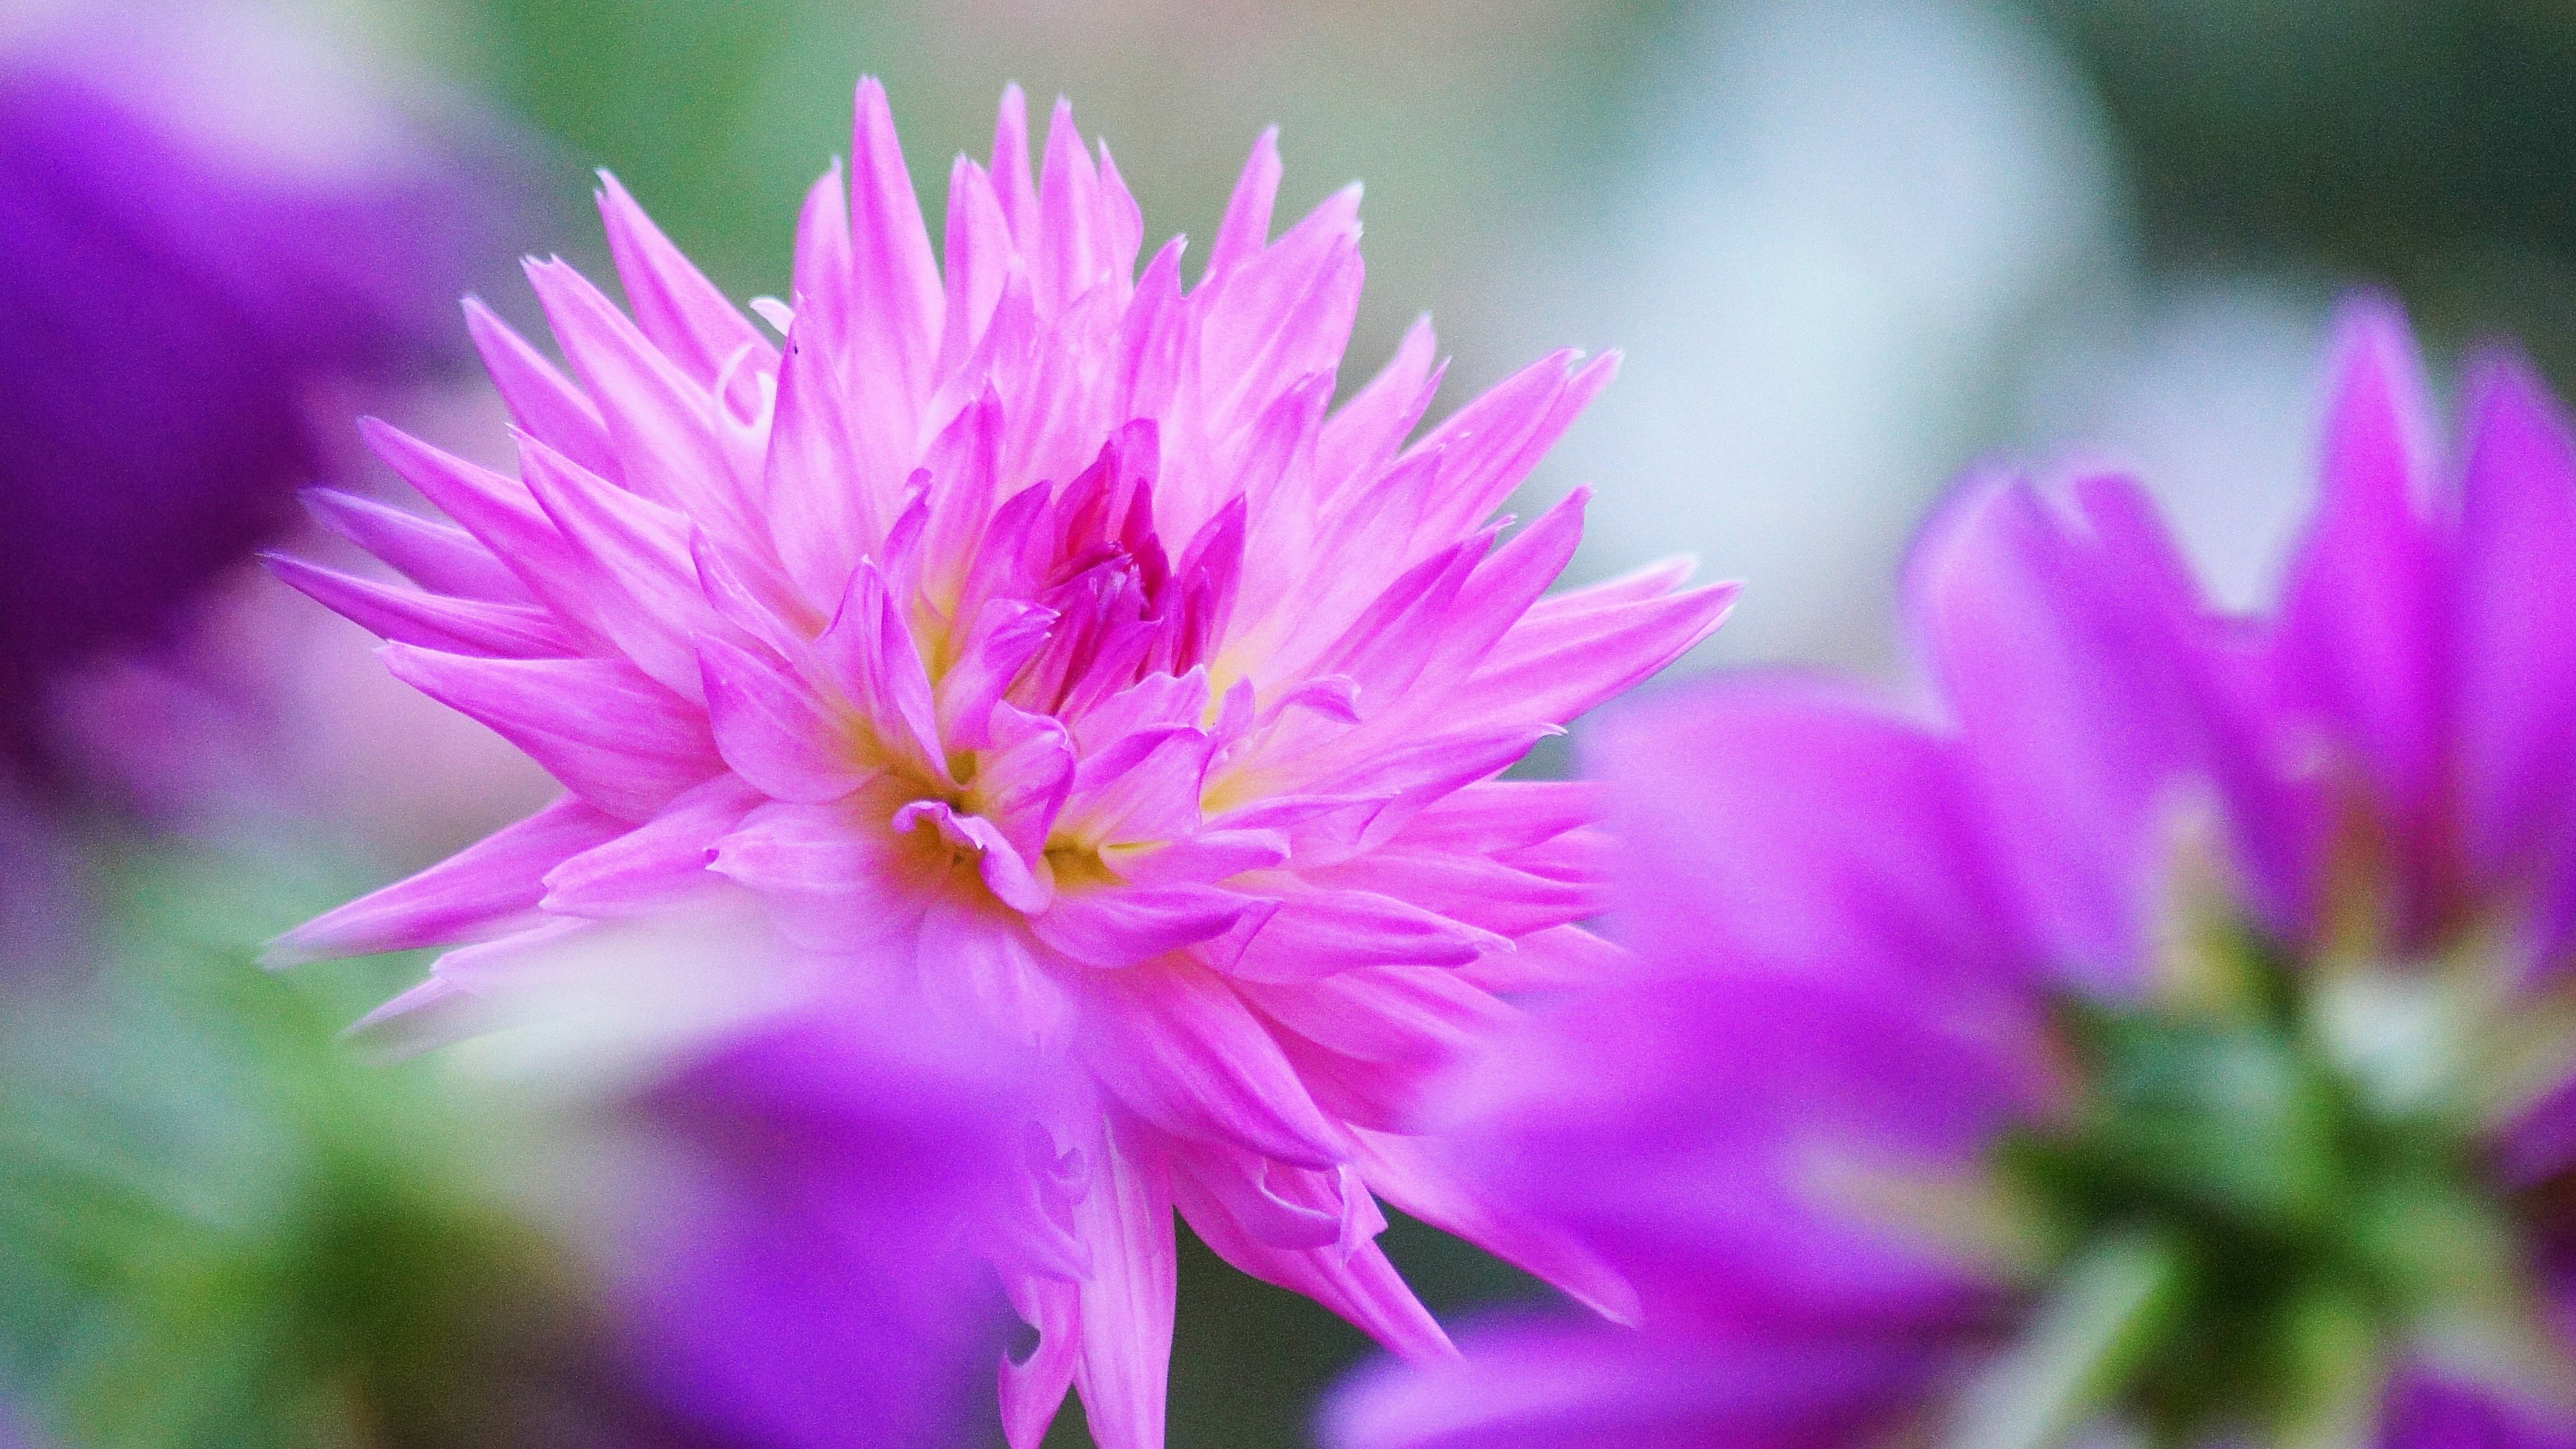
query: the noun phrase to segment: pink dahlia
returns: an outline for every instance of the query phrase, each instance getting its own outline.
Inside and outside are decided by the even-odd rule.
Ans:
[[[420,586],[406,590],[281,560],[286,578],[383,635],[395,673],[517,742],[565,783],[562,801],[423,874],[329,914],[281,943],[305,958],[457,943],[398,1009],[499,991],[529,952],[710,886],[751,894],[826,978],[934,1013],[969,1015],[1070,1071],[1084,1104],[1032,1137],[1032,1202],[1068,1225],[1082,1252],[1003,1265],[1036,1347],[1001,1368],[1009,1438],[1033,1445],[1072,1383],[1104,1445],[1158,1444],[1174,1297],[1174,1210],[1237,1267],[1320,1300],[1405,1355],[1447,1355],[1449,1343],[1374,1246],[1382,1197],[1614,1310],[1626,1289],[1579,1249],[1489,1211],[1438,1173],[1402,1128],[1418,1086],[1511,1014],[1501,993],[1583,977],[1608,950],[1574,924],[1595,909],[1590,797],[1580,785],[1496,779],[1532,742],[1666,664],[1716,627],[1728,590],[1680,591],[1677,566],[1542,600],[1578,538],[1581,493],[1507,538],[1496,510],[1612,371],[1547,356],[1407,445],[1438,381],[1427,324],[1338,411],[1329,408],[1361,285],[1355,186],[1270,240],[1279,163],[1269,135],[1257,142],[1195,288],[1182,287],[1178,238],[1136,272],[1142,219],[1106,151],[1087,152],[1061,102],[1033,180],[1019,93],[1005,94],[989,170],[961,156],[952,168],[943,265],[935,261],[879,86],[860,84],[848,198],[838,167],[813,188],[799,225],[792,301],[752,303],[785,340],[774,346],[683,258],[611,179],[600,202],[630,313],[559,261],[528,268],[572,375],[475,307],[468,320],[520,430],[520,478],[488,472],[380,425],[373,445],[457,527],[323,494],[322,515]]]

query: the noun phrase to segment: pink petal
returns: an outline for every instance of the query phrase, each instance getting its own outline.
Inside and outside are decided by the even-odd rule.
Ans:
[[[890,390],[911,412],[930,393],[930,370],[940,332],[944,299],[927,234],[882,86],[874,77],[864,77],[857,88],[851,156],[851,239],[856,291],[869,302],[853,322],[850,356],[854,373]]]
[[[815,653],[828,677],[845,691],[873,733],[874,742],[894,760],[933,780],[950,784],[946,755],[939,738],[936,712],[926,671],[884,579],[872,561],[860,563],[830,625],[815,641]]]
[[[826,710],[810,688],[776,664],[717,637],[702,636],[697,645],[714,742],[731,769],[773,798],[819,804],[845,797],[874,772],[862,766],[846,723]]]
[[[748,782],[730,773],[708,781],[683,794],[650,821],[566,859],[545,874],[543,908],[554,913],[600,917],[654,910],[703,882],[719,841],[764,800]]]
[[[1038,1449],[1072,1382],[1081,1341],[1081,1285],[1074,1281],[1030,1274],[1010,1276],[1004,1282],[1015,1311],[1038,1335],[1034,1348],[1025,1359],[1006,1359],[1000,1369],[1001,1418],[1009,1449]]]
[[[1432,1066],[1448,1065],[1483,1047],[1496,1032],[1520,1018],[1517,1010],[1445,969],[1425,967],[1369,967],[1293,984],[1241,982],[1237,991],[1272,1020],[1334,1052],[1366,1061]]]
[[[1035,876],[1031,865],[992,822],[980,816],[959,814],[944,800],[917,800],[903,805],[892,817],[891,828],[899,834],[927,825],[951,846],[974,851],[980,854],[979,872],[987,887],[1006,905],[1023,912],[1045,911],[1055,896],[1052,879]]]
[[[1248,1008],[1218,977],[1193,963],[1141,967],[1090,979],[1091,1029],[1077,1046],[1099,1080],[1120,1103],[1156,1126],[1183,1138],[1242,1147],[1292,1165],[1327,1169],[1342,1158],[1342,1131],[1319,1112],[1277,1043]]]
[[[1487,951],[1511,951],[1510,940],[1366,889],[1319,890],[1287,897],[1229,970],[1247,981],[1298,982],[1364,966],[1455,966],[1471,961]]]
[[[1283,171],[1278,152],[1278,128],[1272,125],[1259,135],[1233,190],[1211,249],[1202,286],[1216,285],[1241,264],[1255,256],[1267,245],[1273,205]]]
[[[464,940],[538,906],[543,875],[563,861],[623,833],[623,823],[577,799],[566,797],[419,873],[335,909],[279,937],[263,954],[263,965],[280,966],[336,957],[376,954]]]
[[[724,450],[715,433],[712,399],[601,293],[567,263],[530,262],[525,270],[562,348],[602,414],[620,465],[620,481],[649,499],[681,510],[703,525],[721,526],[735,538],[755,537]]]
[[[1163,1449],[1166,1386],[1176,1294],[1177,1257],[1169,1176],[1143,1133],[1112,1117],[1098,1141],[1099,1158],[1091,1189],[1074,1208],[1079,1233],[1093,1250],[1093,1269],[1080,1286],[1081,1329],[1075,1375],[1093,1441],[1104,1449]]]
[[[688,546],[689,520],[588,472],[532,436],[520,436],[521,478],[562,537],[586,560],[585,616],[636,664],[662,684],[687,697],[697,699],[701,679],[691,638],[708,619],[709,611]]]
[[[1315,1299],[1366,1332],[1391,1351],[1416,1362],[1441,1362],[1457,1357],[1449,1339],[1406,1286],[1373,1240],[1348,1249],[1330,1245],[1302,1248],[1277,1246],[1262,1240],[1233,1209],[1234,1203],[1209,1191],[1204,1179],[1182,1168],[1173,1175],[1174,1197],[1190,1224],[1208,1246],[1235,1267],[1265,1281]]]
[[[1031,931],[1050,948],[1075,961],[1100,968],[1122,968],[1223,935],[1249,914],[1267,913],[1271,904],[1254,897],[1201,885],[1110,885],[1058,892],[1049,908],[1028,920]]]
[[[683,792],[724,769],[704,719],[695,709],[623,662],[581,659],[501,660],[447,654],[391,643],[381,653],[396,677],[489,726],[530,755],[576,794],[614,816],[637,823],[650,818]]]
[[[1130,850],[1111,850],[1104,857],[1122,879],[1140,885],[1183,883],[1217,883],[1248,871],[1269,869],[1286,863],[1290,855],[1288,836],[1279,830],[1207,830],[1182,841]]]
[[[549,361],[479,301],[469,298],[465,304],[468,326],[487,371],[518,429],[544,440],[589,470],[610,478],[620,478],[617,460],[596,406]]]
[[[1179,725],[1139,731],[1082,760],[1063,810],[1061,828],[1068,836],[1094,846],[1167,841],[1194,830],[1198,824],[1200,787],[1207,759],[1207,737],[1197,729]]]
[[[823,806],[774,801],[757,808],[719,842],[711,869],[762,896],[791,940],[812,949],[897,960],[911,959],[925,913],[946,886],[941,875],[926,874],[881,822],[865,821],[847,803]]]
[[[1636,1290],[1627,1279],[1572,1234],[1502,1208],[1471,1191],[1440,1167],[1421,1139],[1354,1128],[1353,1135],[1360,1148],[1356,1161],[1371,1187],[1403,1211],[1455,1235],[1532,1274],[1617,1324],[1634,1325],[1641,1312]]]
[[[532,598],[525,586],[490,551],[464,531],[364,497],[322,488],[305,489],[301,500],[325,528],[363,549],[427,590],[500,604],[527,604]]]
[[[931,998],[965,1005],[972,1019],[987,1023],[1004,1038],[1046,1052],[1060,1051],[1066,1032],[1075,1024],[1075,1005],[1071,995],[1038,960],[1019,923],[953,894],[935,898],[922,921],[916,955],[918,972]]]
[[[263,561],[285,582],[384,639],[455,653],[517,658],[560,657],[578,652],[549,615],[532,608],[407,590],[327,570],[282,554],[263,554]]]
[[[1034,862],[1043,852],[1075,778],[1075,758],[1064,728],[1054,720],[1003,706],[994,711],[989,750],[982,757],[974,789],[980,812],[992,820],[1019,855]]]
[[[775,367],[776,352],[722,294],[666,237],[613,175],[602,169],[596,198],[614,262],[638,328],[702,386],[712,387],[726,362],[746,347],[765,359],[764,371]]]

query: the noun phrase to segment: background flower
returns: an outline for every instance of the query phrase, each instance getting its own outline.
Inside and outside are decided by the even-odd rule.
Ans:
[[[2537,555],[2576,518],[2576,454],[2557,406],[2514,364],[2480,373],[2458,462],[2439,468],[2402,324],[2363,306],[2340,346],[2319,507],[2278,610],[2256,620],[2212,615],[2133,484],[2080,474],[2053,496],[2009,476],[1964,484],[1918,546],[1905,588],[1934,693],[1931,718],[1833,682],[1752,677],[1676,693],[1624,715],[1600,747],[1621,840],[1617,933],[1646,957],[1646,978],[1548,1016],[1471,1079],[1461,1103],[1473,1176],[1596,1247],[1644,1289],[1643,1331],[1535,1322],[1471,1343],[1464,1367],[1367,1380],[1337,1407],[1333,1438],[1349,1446],[1579,1443],[1824,1444],[1906,1429],[1957,1444],[2064,1444],[2121,1423],[2160,1442],[2553,1443],[2566,1433],[2561,1113],[2574,1069],[2559,1001],[2572,844],[2563,756],[2576,721],[2555,659],[2576,622],[2562,567]]]
[[[0,406],[0,489],[9,511],[0,569],[0,722],[20,772],[51,758],[43,699],[49,680],[108,651],[171,643],[185,632],[179,609],[296,516],[291,492],[324,470],[326,389],[420,373],[448,354],[445,311],[519,200],[492,174],[471,175],[451,144],[342,105],[347,154],[313,158],[216,122],[178,47],[218,38],[207,24],[156,25],[140,10],[99,13],[0,50],[0,214],[7,218],[0,295],[15,343]]]

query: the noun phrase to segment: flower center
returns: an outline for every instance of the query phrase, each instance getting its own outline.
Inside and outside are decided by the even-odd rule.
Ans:
[[[2027,1419],[2062,1425],[2024,1438],[2044,1444],[2073,1422],[2107,1410],[2161,1445],[2192,1446],[2226,1434],[2252,1434],[2258,1442],[2342,1442],[2375,1414],[2388,1358],[2462,1325],[2555,1352],[2531,1307],[2519,1214],[2484,1163],[2473,1118],[2440,1088],[2443,1046],[2432,970],[2291,962],[2253,935],[2238,930],[2201,954],[2231,980],[2230,990],[2118,1007],[2069,999],[2055,1010],[2056,1039],[2074,1072],[2075,1092],[2061,1115],[2007,1135],[1996,1151],[1998,1174],[2038,1212],[2056,1256],[2033,1328],[2007,1359],[2057,1362],[2056,1409]]]

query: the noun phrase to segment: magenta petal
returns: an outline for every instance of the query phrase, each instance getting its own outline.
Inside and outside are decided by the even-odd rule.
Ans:
[[[1170,1155],[1175,1185],[1184,1216],[1196,1226],[1199,1217],[1214,1213],[1262,1244],[1275,1248],[1303,1250],[1331,1246],[1341,1240],[1346,1209],[1337,1192],[1307,1192],[1294,1185],[1282,1192],[1283,1181],[1300,1178],[1329,1183],[1335,1174],[1281,1167],[1246,1151],[1195,1143]]]
[[[1023,912],[1043,912],[1055,897],[1051,880],[1040,880],[1001,829],[981,816],[961,815],[943,801],[927,800],[908,803],[894,813],[890,827],[899,834],[927,824],[952,846],[981,853],[979,869],[983,881],[1003,903]]]
[[[1155,966],[1096,979],[1091,990],[1091,1032],[1080,1045],[1101,1083],[1127,1108],[1176,1136],[1218,1144],[1240,1144],[1291,1165],[1320,1169],[1332,1167],[1348,1150],[1337,1129],[1317,1108],[1277,1043],[1231,990],[1203,970]]]
[[[714,739],[728,766],[775,799],[821,804],[847,795],[866,778],[840,722],[828,716],[813,692],[778,666],[720,638],[709,636],[698,639],[697,648]]]
[[[909,959],[917,931],[935,896],[907,877],[897,857],[895,837],[888,831],[853,830],[848,813],[836,807],[774,802],[758,807],[718,844],[712,869],[763,896],[791,938],[814,949],[898,960]]]
[[[1609,791],[1610,827],[1623,846],[1615,905],[1618,935],[1660,970],[1690,972],[1748,961],[1828,970],[1846,964],[1904,965],[1971,990],[2017,986],[2034,967],[2030,945],[2013,932],[1959,747],[1853,688],[1787,674],[1691,685],[1617,712],[1591,737],[1586,762]]]
[[[1894,1345],[1852,1347],[1822,1344],[1678,1344],[1595,1326],[1534,1322],[1489,1328],[1467,1339],[1465,1360],[1427,1372],[1374,1371],[1346,1387],[1326,1408],[1321,1436],[1330,1449],[1565,1449],[1578,1445],[1616,1445],[1623,1449],[1709,1449],[1720,1444],[1798,1449],[1862,1442],[1934,1379],[1945,1365],[1930,1351]]]
[[[1000,1369],[1001,1419],[1009,1449],[1037,1449],[1072,1384],[1081,1341],[1080,1283],[1072,1280],[1027,1275],[1008,1284],[1015,1311],[1038,1336],[1036,1344],[1026,1357],[1005,1360]]]
[[[2576,777],[2576,564],[2571,564],[2568,541],[2576,536],[2576,455],[2565,419],[2538,380],[2519,364],[2490,367],[2479,379],[2461,493],[2460,585],[2456,679],[2462,807],[2472,861],[2493,888],[2522,894],[2547,889],[2549,876],[2576,865],[2576,795],[2564,783]]]
[[[666,908],[675,897],[704,882],[718,842],[761,803],[762,797],[749,783],[736,776],[724,774],[681,795],[652,820],[564,860],[546,873],[544,907],[550,911],[589,916],[644,913]]]
[[[333,910],[281,936],[263,953],[264,964],[279,965],[453,943],[535,907],[543,893],[542,876],[562,862],[617,836],[625,829],[616,819],[577,799],[566,798],[421,872]]]
[[[1347,1248],[1335,1245],[1330,1221],[1312,1225],[1320,1240],[1304,1244],[1274,1230],[1288,1227],[1274,1203],[1229,1181],[1223,1169],[1201,1162],[1199,1153],[1185,1152],[1172,1173],[1175,1199],[1191,1227],[1213,1251],[1240,1270],[1323,1303],[1395,1353],[1415,1362],[1435,1362],[1455,1356],[1448,1338],[1399,1277],[1373,1240]]]
[[[324,488],[313,488],[302,493],[307,508],[323,526],[370,553],[422,587],[447,595],[502,604],[527,604],[532,598],[524,585],[490,551],[464,531],[372,500]]]
[[[1094,1441],[1104,1449],[1162,1449],[1166,1386],[1176,1292],[1177,1257],[1168,1171],[1143,1133],[1113,1117],[1098,1140],[1099,1157],[1090,1190],[1075,1207],[1077,1225],[1094,1248],[1094,1263],[1080,1290],[1082,1325],[1074,1372]]]
[[[1462,965],[1489,951],[1512,949],[1510,940],[1382,894],[1346,888],[1286,897],[1229,969],[1247,981],[1293,982],[1366,966]]]
[[[1962,758],[1990,835],[2009,851],[1999,863],[2034,946],[2087,980],[2113,985],[2133,969],[2144,946],[2171,822],[2165,813],[2174,781],[2206,766],[2206,737],[2190,684],[2199,669],[2176,640],[2157,636],[2164,620],[2143,580],[2111,573],[2065,520],[2027,482],[1997,477],[1964,487],[1927,531],[1908,568],[1907,595],[1912,623],[1960,726]]]
[[[1612,1322],[1634,1327],[1642,1314],[1637,1290],[1575,1234],[1539,1221],[1476,1191],[1434,1160],[1432,1146],[1425,1140],[1358,1129],[1361,1169],[1371,1188],[1401,1210],[1477,1246],[1541,1279]]]
[[[596,474],[613,479],[619,476],[615,454],[596,406],[545,357],[478,300],[470,298],[464,303],[468,326],[485,367],[518,429],[542,440]]]
[[[451,653],[510,658],[562,657],[576,652],[570,640],[545,612],[523,606],[405,590],[310,565],[292,557],[271,554],[262,559],[280,579],[384,639]]]
[[[1108,968],[1124,967],[1220,936],[1250,912],[1269,910],[1269,902],[1200,884],[1095,888],[1058,893],[1045,911],[1029,918],[1030,929],[1049,947],[1085,965]]]
[[[2326,423],[2320,508],[2290,561],[2271,656],[2288,700],[2330,723],[2333,746],[2361,771],[2401,850],[2425,841],[2441,783],[2448,620],[2440,601],[2450,586],[2451,552],[2432,514],[2430,425],[2419,368],[2401,316],[2385,305],[2362,304],[2345,317]],[[2435,886],[2439,863],[2418,857],[2400,863],[2419,899],[2406,903],[2407,928],[2416,931],[2443,902],[2419,896]]]
[[[1061,725],[1050,719],[1027,715],[1008,706],[996,706],[989,718],[988,742],[991,746],[976,780],[976,796],[984,814],[993,820],[1023,858],[1034,861],[1041,855],[1074,784],[1077,758]]]
[[[1291,853],[1285,833],[1271,830],[1214,830],[1202,832],[1187,840],[1116,856],[1113,867],[1124,880],[1139,884],[1216,883],[1248,871],[1266,869],[1286,863]]]
[[[390,671],[423,692],[479,720],[523,749],[578,795],[612,814],[635,822],[648,819],[679,794],[724,769],[704,720],[684,702],[626,664],[602,660],[483,660],[390,643],[382,652]]]
[[[745,349],[775,351],[707,278],[672,244],[612,174],[602,170],[597,201],[615,265],[639,329],[703,385],[711,385],[730,360]]]
[[[852,576],[832,622],[815,643],[816,652],[830,678],[856,706],[880,747],[929,778],[943,781],[948,777],[929,680],[908,632],[893,603],[884,577],[873,562],[863,562]]]

